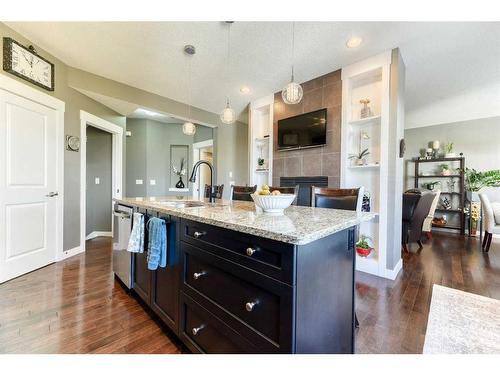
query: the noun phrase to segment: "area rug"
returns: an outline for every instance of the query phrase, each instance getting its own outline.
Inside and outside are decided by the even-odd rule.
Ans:
[[[500,300],[493,299],[434,284],[423,352],[425,354],[478,354],[489,353],[500,354]]]

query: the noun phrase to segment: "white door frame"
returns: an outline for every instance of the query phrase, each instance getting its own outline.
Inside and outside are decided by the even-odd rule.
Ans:
[[[123,128],[110,122],[82,110],[80,110],[80,137],[81,141],[80,154],[80,219],[80,252],[85,251],[86,229],[86,132],[87,124],[112,134],[112,198],[122,198],[123,155]],[[109,218],[112,222],[112,217]]]
[[[52,109],[56,111],[56,144],[58,145],[56,155],[56,183],[58,195],[56,202],[56,257],[55,262],[64,259],[63,242],[64,220],[63,221],[64,209],[64,149],[65,145],[64,128],[64,124],[65,102],[62,101],[39,90],[20,82],[0,73],[0,89],[4,90]]]
[[[195,163],[199,161],[200,157],[200,149],[208,147],[213,146],[213,139],[209,139],[204,141],[193,143],[193,162],[192,167]],[[196,188],[197,187],[193,187],[192,196],[194,199],[198,199]]]

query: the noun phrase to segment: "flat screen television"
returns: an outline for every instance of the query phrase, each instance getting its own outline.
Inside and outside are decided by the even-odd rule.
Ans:
[[[278,150],[289,150],[312,147],[322,146],[326,144],[327,118],[327,108],[284,119],[278,121]]]

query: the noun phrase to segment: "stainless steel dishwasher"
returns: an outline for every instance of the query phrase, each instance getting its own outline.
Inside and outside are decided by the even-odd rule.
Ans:
[[[127,288],[132,288],[132,274],[133,258],[132,253],[127,251],[128,244],[132,227],[133,209],[129,207],[118,204],[115,204],[113,214],[114,225],[113,226],[113,271],[116,277],[120,279]]]

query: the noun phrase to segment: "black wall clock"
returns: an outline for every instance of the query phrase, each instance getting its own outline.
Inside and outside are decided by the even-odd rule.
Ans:
[[[33,46],[25,47],[13,39],[8,37],[3,37],[3,69],[8,72],[47,90],[54,91],[54,70],[55,72],[54,64],[37,54]]]

